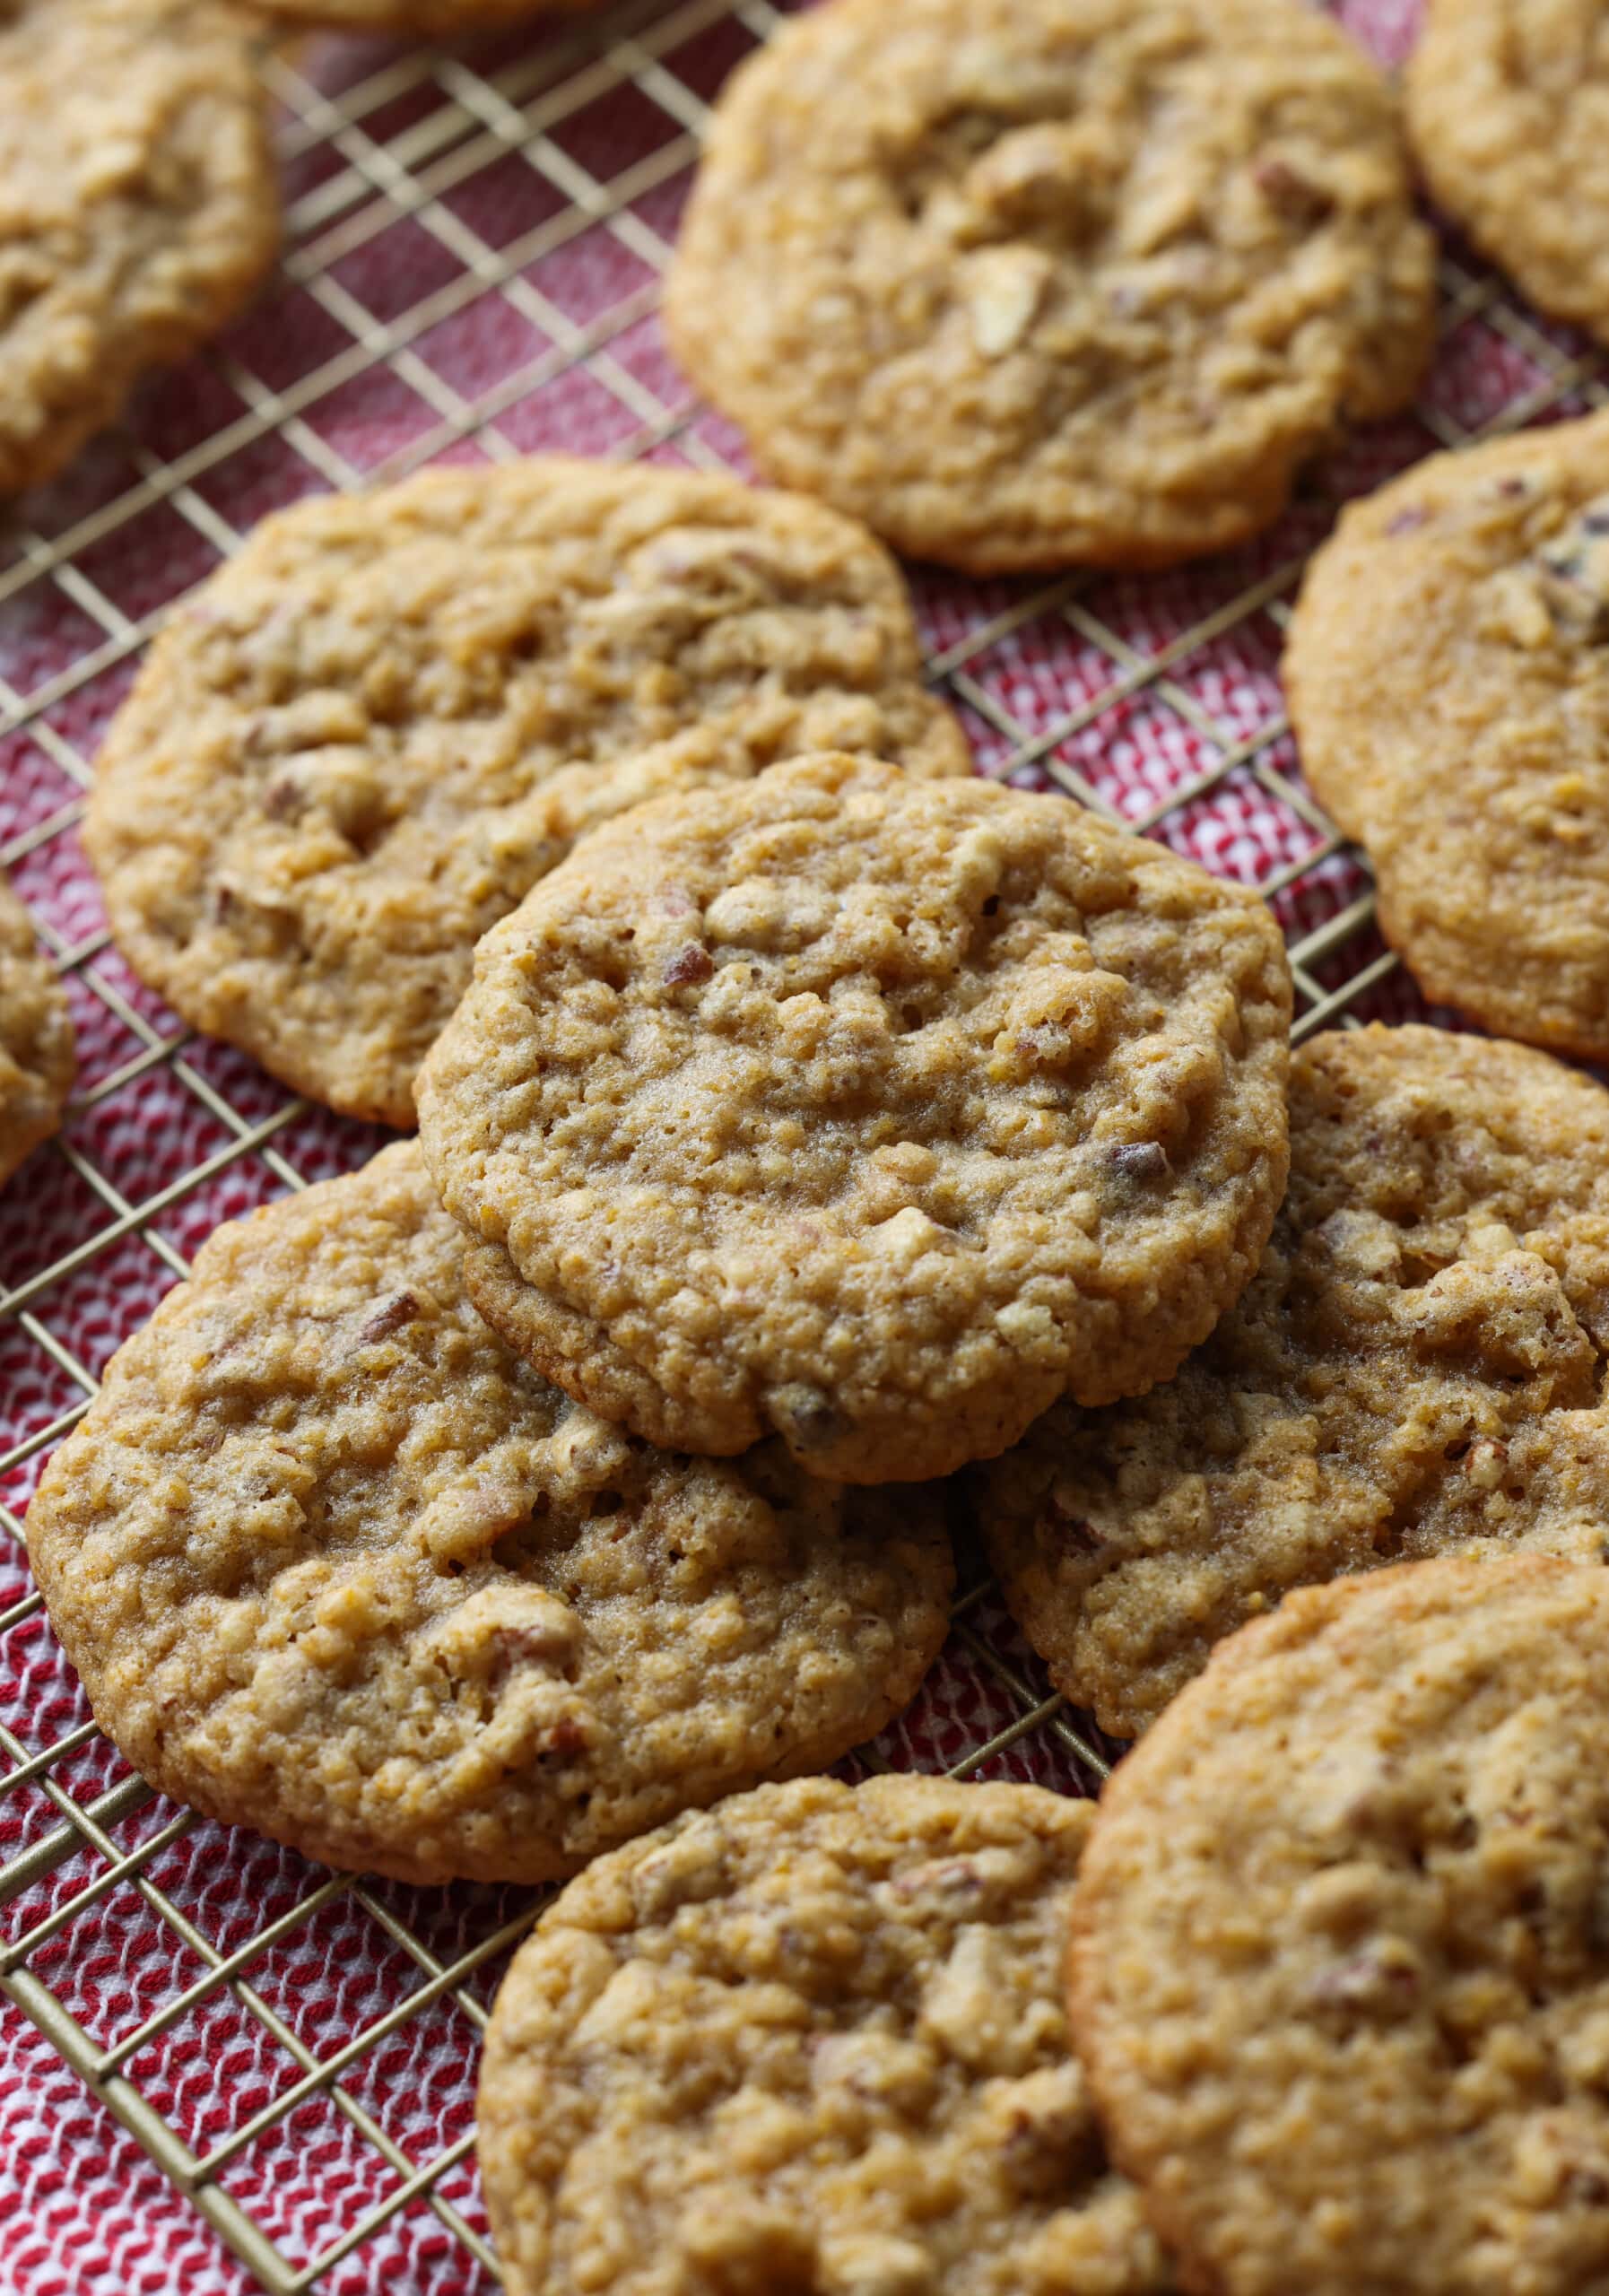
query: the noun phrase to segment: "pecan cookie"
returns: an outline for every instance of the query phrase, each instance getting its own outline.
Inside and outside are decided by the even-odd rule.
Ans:
[[[286,1082],[347,1113],[411,1126],[414,1072],[469,981],[473,945],[592,824],[655,792],[752,774],[782,755],[828,745],[891,756],[918,774],[963,774],[970,762],[957,722],[919,683],[917,635],[896,568],[866,532],[810,501],[669,469],[548,457],[496,468],[437,470],[372,496],[309,501],[265,522],[160,636],[101,752],[86,832],[115,935],[132,965],[195,1026],[240,1046]]]
[[[666,318],[683,365],[744,429],[762,467],[859,514],[900,549],[978,573],[1081,563],[1161,566],[1239,542],[1278,516],[1298,469],[1346,418],[1379,415],[1407,403],[1431,348],[1431,239],[1415,217],[1394,100],[1379,74],[1329,21],[1291,0],[838,0],[788,24],[723,92],[667,287]]]
[[[450,39],[471,31],[520,22],[544,13],[575,13],[592,4],[592,0],[254,0],[268,14],[301,23],[365,35]]]
[[[1431,996],[1459,1006],[1495,1031],[1597,1060],[1609,1057],[1609,413],[1429,460],[1344,513],[1336,535],[1312,561],[1292,622],[1283,670],[1304,769],[1319,799],[1367,850],[1378,878],[1381,927]]]
[[[1303,1591],[1226,1642],[1113,1777],[1091,1838],[1073,1908],[1072,2020],[1117,2162],[1143,2185],[1146,2208],[1194,2296],[1593,2296],[1609,2284],[1609,1945],[1603,1878],[1609,1868],[1609,1571],[1513,1555],[1486,1561],[1448,1557]]]
[[[812,1471],[863,1482],[932,1477],[1005,1447],[1061,1392],[1103,1402],[1167,1376],[1245,1286],[1284,1187],[1289,974],[1277,927],[1257,900],[1068,803],[974,781],[918,782],[887,765],[840,755],[787,762],[753,782],[663,800],[596,832],[477,951],[474,983],[420,1077],[421,1132],[446,1204],[471,1237],[465,1275],[481,1309],[549,1378],[654,1441],[722,1454],[775,1429]]]
[[[65,996],[55,970],[38,946],[27,911],[0,874],[0,1185],[9,1178],[37,1144],[56,1131],[76,1073],[74,1037]]]
[[[1372,1029],[1320,1035],[1295,1054],[1291,1080],[1291,1185],[1257,1277],[1172,1381],[1104,1413],[1057,1405],[1014,1450],[975,1477],[974,1501],[1009,1603],[1061,1689],[1119,1736],[1141,1731],[1204,1663],[1214,1641],[1300,1585],[1445,1551],[1517,1547],[1600,1562],[1609,1549],[1609,1416],[1600,1395],[1609,1348],[1609,1095],[1588,1079],[1526,1048],[1426,1029]]]
[[[464,1297],[458,1234],[436,1204],[415,1143],[404,1143],[365,1168],[217,1231],[182,1284],[112,1361],[100,1398],[53,1458],[27,1518],[30,1554],[54,1624],[106,1732],[152,1783],[224,1822],[248,1824],[321,1859],[430,1883],[457,1875],[537,1881],[572,1872],[595,1852],[735,1788],[828,1764],[879,1727],[911,1696],[944,1636],[952,1568],[939,1494],[847,1492],[799,1474],[776,1443],[726,1464],[660,1455],[596,1420],[509,1355]]]
[[[1174,2284],[1131,2187],[1111,2172],[1066,2038],[1060,1985],[1067,1903],[1092,1811],[1033,1787],[890,1775],[852,1788],[822,1779],[762,1789],[667,1828],[599,1862],[561,1894],[515,1961],[493,2009],[479,2093],[480,2157],[500,2257],[512,2295],[683,2296],[692,2290],[817,2296],[1161,2296]]]
[[[255,19],[216,0],[0,0],[0,495],[52,476],[86,439],[118,413],[134,382],[149,366],[181,357],[235,314],[275,255],[279,233],[277,192],[266,128],[266,105],[250,53]]]
[[[1541,309],[1609,338],[1609,23],[1599,0],[1431,0],[1425,26],[1405,76],[1409,135],[1436,200]]]

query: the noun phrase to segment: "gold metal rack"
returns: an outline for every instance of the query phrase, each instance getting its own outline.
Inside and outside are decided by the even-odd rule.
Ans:
[[[344,489],[382,482],[455,449],[501,459],[560,439],[622,456],[665,453],[716,468],[732,457],[731,435],[691,402],[653,346],[655,291],[711,91],[728,63],[775,27],[768,0],[631,1],[496,50],[382,52],[309,42],[270,59],[292,195],[280,300],[323,352],[274,381],[252,321],[196,364],[191,401],[219,413],[171,441],[158,421],[120,433],[113,477],[83,497],[69,483],[0,527],[0,613],[72,619],[82,638],[70,663],[28,690],[0,677],[0,837],[10,744],[22,739],[63,777],[64,800],[0,845],[8,867],[67,877],[99,703],[173,603],[141,604],[155,542],[177,562],[228,553],[289,466],[307,483]],[[247,1853],[121,1770],[84,1714],[55,1728],[56,1700],[1,1726],[0,1988],[274,2296],[375,2287],[490,2288],[497,2277],[474,2192],[470,2128],[422,2146],[387,2117],[388,2064],[430,2025],[433,2048],[472,2052],[493,1972],[535,1910],[530,1896],[474,1892],[438,1918],[426,1899],[264,1853],[260,1922],[214,1922],[194,1862],[169,1869],[200,1829],[219,1865]],[[1289,926],[1301,1036],[1412,993],[1376,935],[1366,879],[1297,776],[1272,669],[1303,557],[1334,509],[1318,491],[1267,548],[1147,583],[1076,575],[1041,586],[918,582],[934,645],[928,671],[967,715],[986,772],[1049,783],[1134,827],[1192,843],[1218,865],[1257,880]],[[303,1186],[325,1140],[288,1095],[248,1090],[118,973],[100,930],[75,940],[47,905],[46,929],[58,963],[126,1049],[82,1092],[67,1133],[53,1145],[85,1211],[74,1234],[0,1293],[0,1332],[53,1368],[71,1400],[13,1441],[0,1368],[0,1492],[15,1496],[95,1393],[94,1368],[63,1302],[85,1277],[143,1253],[164,1283],[186,1273],[186,1228],[248,1163],[269,1192]],[[1604,402],[1601,360],[1529,317],[1490,274],[1448,253],[1441,263],[1443,355],[1413,422],[1390,433],[1377,476],[1418,452]],[[942,1744],[957,1774],[1013,1761],[1086,1785],[1100,1773],[1102,1751],[1012,1644],[981,1582],[958,1605],[949,1679],[977,1689]],[[107,2039],[69,1979],[116,1902],[130,1906],[174,1965],[157,2005]],[[232,2169],[315,2105],[370,2174],[335,2179],[312,2231],[275,2216],[270,2172],[242,2187]],[[273,1972],[317,1924],[368,1938],[369,1989],[349,2031],[310,2031]],[[277,2069],[242,2083],[239,2118],[178,2110],[186,2033],[219,2009]],[[116,1111],[157,1070],[195,1121],[198,1153],[154,1190],[124,1168]],[[440,351],[488,321],[491,302],[505,351],[493,375]],[[44,1638],[38,1596],[24,1590],[0,1618],[8,1649]],[[1265,814],[1285,825],[1275,859],[1245,824]],[[1152,778],[1119,762],[1137,725]],[[21,1543],[21,1509],[0,1502],[0,1528]],[[897,1729],[870,1760],[909,1758]],[[487,215],[532,219],[503,239]]]

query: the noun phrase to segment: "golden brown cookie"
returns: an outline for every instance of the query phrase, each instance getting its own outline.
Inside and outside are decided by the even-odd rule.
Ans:
[[[1537,1558],[1439,1559],[1293,1594],[1278,1613],[1234,1635],[1115,1772],[1085,1853],[1074,1911],[1072,2021],[1118,2163],[1134,2178],[1192,2296],[1592,2296],[1609,2285],[1609,1572]]]
[[[1102,1413],[1057,1405],[1014,1449],[974,1476],[974,1501],[1009,1603],[1061,1689],[1118,1736],[1141,1731],[1204,1663],[1213,1642],[1301,1584],[1439,1552],[1518,1547],[1595,1562],[1609,1552],[1609,1417],[1601,1393],[1609,1346],[1609,1097],[1597,1083],[1526,1048],[1413,1026],[1319,1035],[1294,1055],[1291,1088],[1291,1182],[1255,1281],[1171,1381]]]
[[[773,1428],[810,1470],[863,1483],[934,1476],[1005,1447],[1061,1392],[1104,1401],[1168,1375],[1249,1279],[1284,1184],[1289,975],[1277,927],[1256,898],[1057,797],[1022,795],[980,781],[919,782],[887,765],[839,755],[784,763],[755,781],[660,801],[597,831],[477,951],[474,983],[420,1077],[422,1135],[446,1204],[471,1238],[466,1279],[481,1309],[552,1379],[649,1439],[703,1452],[735,1452]]]
[[[752,775],[780,756],[827,745],[891,756],[918,774],[964,774],[970,761],[957,722],[919,683],[917,635],[897,569],[866,532],[808,500],[665,468],[544,457],[507,466],[435,470],[374,495],[308,501],[267,521],[163,631],[102,748],[86,832],[114,934],[132,965],[194,1025],[240,1046],[290,1084],[348,1113],[411,1126],[414,1071],[469,981],[473,945],[591,825],[656,792]]]
[[[1609,337],[1609,21],[1599,0],[1432,0],[1405,78],[1409,136],[1436,201],[1542,309]]]
[[[277,189],[267,135],[266,103],[251,56],[256,19],[217,0],[0,0],[0,495],[44,481],[120,410],[132,385],[148,367],[181,357],[234,316],[274,257],[279,239]]]
[[[517,23],[546,13],[578,13],[594,4],[594,0],[253,0],[265,13],[302,24],[367,35],[450,39],[476,30]]]
[[[666,315],[676,353],[774,477],[821,492],[909,552],[981,573],[1080,563],[1160,566],[1239,542],[1278,516],[1299,468],[1345,419],[1379,415],[1407,403],[1431,348],[1431,239],[1415,217],[1394,98],[1372,64],[1321,13],[1290,0],[835,0],[791,22],[733,77],[719,101],[667,288]]]
[[[152,1784],[224,1822],[250,1825],[323,1860],[413,1878],[549,1879],[687,1807],[765,1779],[824,1767],[879,1727],[911,1696],[944,1636],[952,1569],[939,1493],[851,1494],[798,1474],[775,1443],[727,1464],[657,1454],[577,1407],[506,1352],[463,1294],[458,1233],[436,1204],[415,1143],[392,1146],[358,1174],[318,1186],[216,1231],[184,1283],[112,1361],[100,1400],[54,1457],[27,1517],[30,1555],[55,1627],[106,1732]]]
[[[37,944],[29,915],[0,873],[0,1186],[14,1172],[34,1148],[57,1130],[74,1078],[76,1067],[74,1037],[65,996],[55,970]]]
[[[496,1999],[480,2085],[480,2157],[500,2261],[512,2296],[569,2296],[581,2289],[632,2296],[1161,2296],[1174,2284],[1129,2186],[1111,2173],[1065,2035],[1060,1982],[1067,1903],[1092,1810],[1032,1787],[890,1775],[852,1788],[822,1779],[764,1788],[674,1825],[596,1864],[547,1910]]]
[[[1290,631],[1283,671],[1305,771],[1321,802],[1366,848],[1379,881],[1380,926],[1431,996],[1458,1005],[1495,1031],[1592,1058],[1609,1057],[1609,413],[1426,461],[1344,513],[1336,535],[1311,561]]]

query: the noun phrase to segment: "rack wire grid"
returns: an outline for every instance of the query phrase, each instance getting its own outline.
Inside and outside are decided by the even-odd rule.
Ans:
[[[257,1838],[219,1829],[155,1796],[98,1734],[27,1578],[22,1518],[42,1458],[83,1412],[111,1350],[141,1323],[218,1221],[367,1159],[382,1136],[294,1099],[229,1049],[193,1037],[128,972],[109,944],[75,831],[97,738],[153,628],[264,512],[312,490],[373,485],[435,458],[502,460],[538,446],[743,470],[737,437],[691,398],[661,345],[655,303],[709,104],[727,70],[778,22],[769,0],[623,0],[623,5],[456,52],[322,39],[280,48],[269,61],[289,201],[287,257],[261,304],[206,353],[143,392],[122,427],[0,524],[0,850],[65,978],[80,1036],[83,1075],[67,1126],[0,1200],[0,2275],[22,2291],[477,2292],[497,2282],[473,2162],[473,2073],[492,1987],[539,1900],[511,1889],[415,1890],[322,1871]],[[1447,241],[1440,264],[1441,352],[1413,413],[1354,438],[1315,473],[1279,526],[1247,550],[1167,575],[976,584],[912,570],[929,672],[962,714],[986,775],[1065,793],[1262,890],[1289,935],[1300,1032],[1424,1010],[1376,934],[1367,874],[1304,788],[1283,718],[1276,666],[1290,597],[1338,503],[1431,449],[1605,403],[1604,359]],[[982,1578],[972,1577],[945,1652],[915,1705],[861,1760],[1093,1788],[1111,1750],[1053,1696]],[[1353,0],[1339,11],[1388,65],[1412,39],[1413,0]]]

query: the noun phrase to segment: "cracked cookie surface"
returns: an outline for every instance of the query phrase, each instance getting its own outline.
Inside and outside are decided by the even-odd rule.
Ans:
[[[57,1633],[86,1686],[99,1723],[151,1783],[226,1822],[248,1824],[325,1861],[418,1879],[549,1879],[680,1811],[760,1779],[825,1766],[877,1729],[911,1696],[944,1636],[953,1565],[937,1494],[848,1492],[800,1475],[776,1443],[718,1464],[657,1453],[596,1420],[509,1354],[463,1294],[459,1235],[436,1203],[415,1143],[216,1232],[183,1284],[112,1361],[100,1397],[52,1460],[27,1517],[30,1554]]]
[[[1435,200],[1544,311],[1575,322],[1609,340],[1609,22],[1597,0],[1431,0],[1422,35],[1405,74],[1408,132]]]
[[[280,233],[277,187],[267,135],[266,101],[254,65],[255,18],[212,0],[0,0],[0,496],[46,480],[119,411],[133,384],[148,367],[180,358],[233,317],[274,256]]]
[[[1603,1877],[1609,1866],[1609,1787],[1601,1753],[1609,1719],[1609,1573],[1537,1557],[1444,1559],[1294,1593],[1278,1613],[1236,1634],[1115,1771],[1086,1850],[1073,1912],[1072,2023],[1118,2163],[1142,2182],[1147,2208],[1192,2296],[1596,2296],[1609,2282],[1609,1944]]]
[[[808,500],[670,469],[544,457],[491,469],[435,471],[370,496],[309,501],[266,521],[161,634],[100,753],[85,835],[116,937],[133,967],[195,1026],[242,1047],[288,1083],[348,1113],[411,1126],[414,1071],[468,982],[474,944],[590,826],[657,792],[753,774],[782,755],[828,746],[888,755],[917,774],[965,774],[970,760],[958,723],[920,684],[917,635],[897,569],[865,530]]]
[[[666,318],[681,361],[744,430],[769,474],[820,491],[909,552],[981,573],[1083,562],[1158,566],[1230,545],[1274,520],[1298,470],[1344,418],[1380,415],[1408,401],[1431,346],[1431,239],[1416,219],[1394,100],[1375,67],[1322,15],[1280,0],[911,0],[892,15],[881,0],[838,0],[787,25],[722,92],[667,287]]]
[[[421,1076],[421,1134],[446,1203],[471,1238],[465,1276],[481,1308],[550,1377],[652,1440],[732,1452],[773,1427],[811,1470],[857,1481],[922,1480],[1004,1448],[1059,1393],[1103,1401],[1168,1376],[1250,1277],[1284,1182],[1289,974],[1277,927],[1260,901],[1059,798],[1019,795],[980,781],[918,782],[888,766],[839,755],[784,763],[752,783],[662,801],[601,831],[480,946],[474,985]]]
[[[624,2296],[752,2291],[770,2296],[1161,2296],[1174,2285],[1131,2187],[1112,2174],[1065,2034],[1061,1981],[1067,1906],[1092,1809],[1034,1787],[897,1775],[850,1787],[823,1779],[757,1791],[604,1858],[562,1893],[515,1961],[494,2005],[479,2095],[480,2155],[500,2256],[516,2296],[608,2288]]]
[[[54,969],[37,943],[29,913],[0,874],[0,1185],[9,1178],[36,1146],[57,1130],[77,1070],[74,1037],[65,995]]]
[[[1061,1689],[1118,1736],[1142,1731],[1204,1664],[1213,1643],[1301,1584],[1448,1551],[1518,1547],[1596,1563],[1609,1546],[1609,1415],[1601,1396],[1609,1336],[1609,1096],[1594,1082],[1530,1048],[1414,1026],[1321,1034],[1292,1057],[1290,1187],[1259,1270],[1247,1292],[1170,1382],[1099,1413],[1055,1405],[1018,1448],[975,1476],[973,1500],[1008,1602]]]
[[[1431,996],[1457,1005],[1496,1031],[1598,1060],[1609,1056],[1609,413],[1430,459],[1344,512],[1336,533],[1309,565],[1282,667],[1304,770],[1320,801],[1366,848],[1377,876],[1380,926]]]

